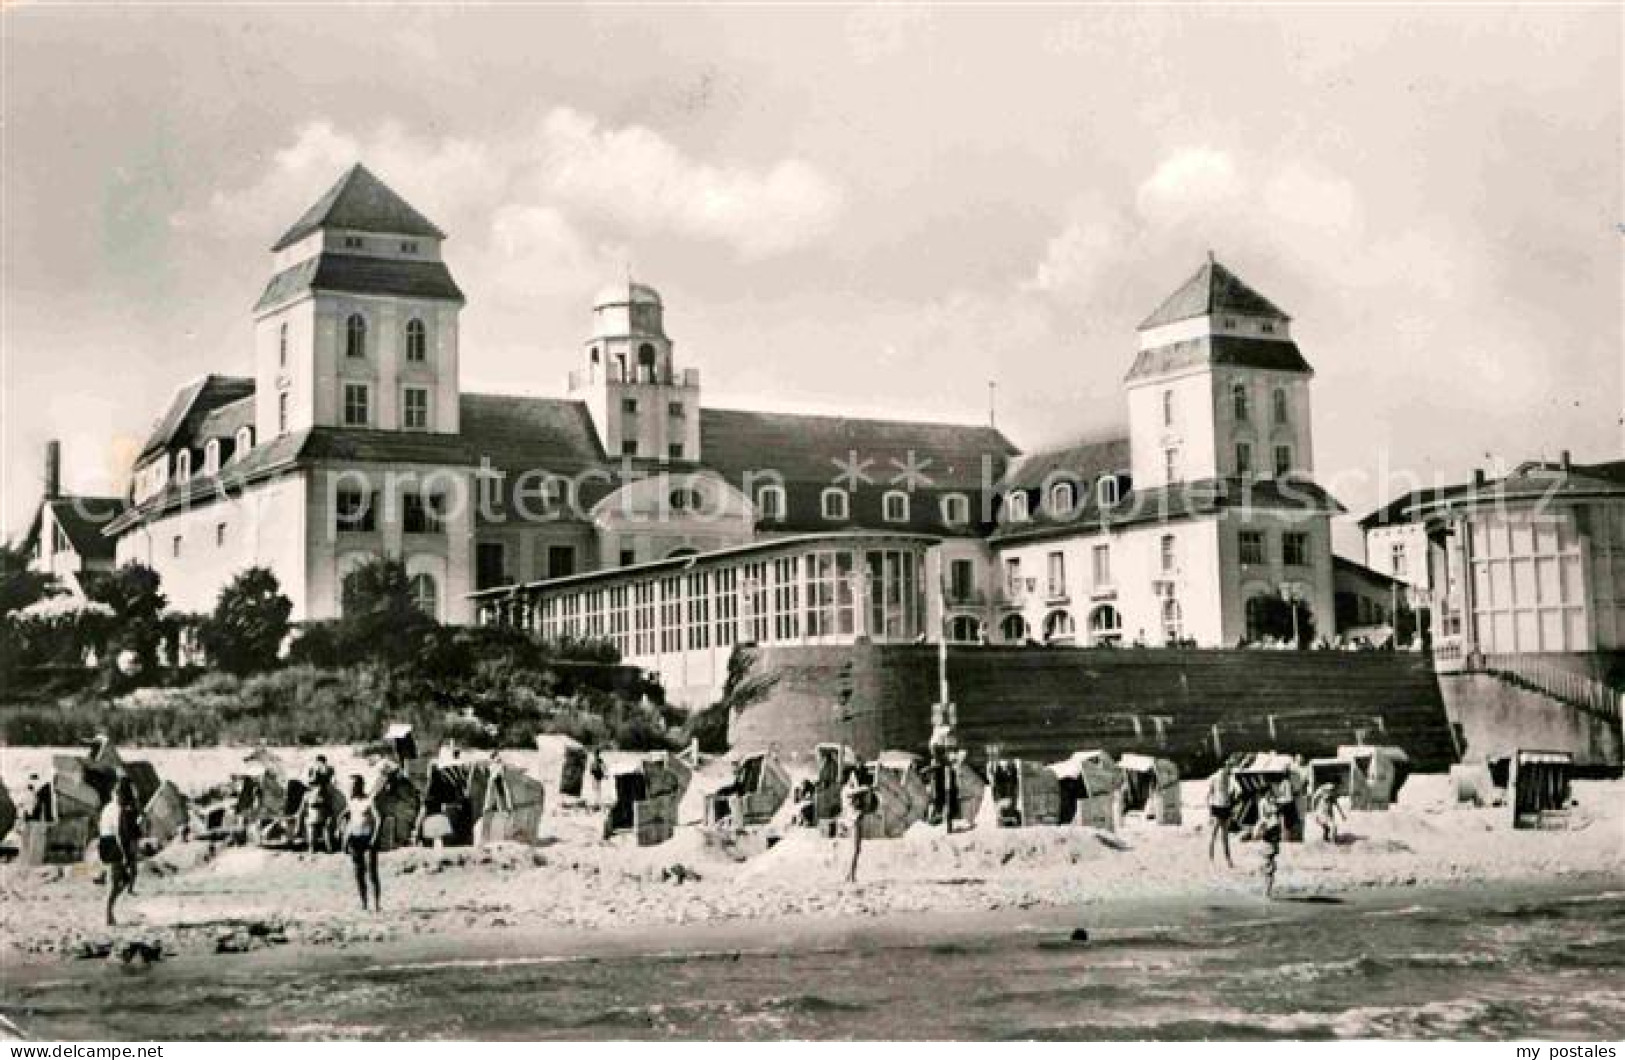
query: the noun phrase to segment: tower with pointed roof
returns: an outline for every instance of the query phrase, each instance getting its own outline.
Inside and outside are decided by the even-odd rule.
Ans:
[[[1129,409],[1134,481],[1140,489],[1215,479],[1313,478],[1310,385],[1313,372],[1291,336],[1291,318],[1209,254],[1208,259],[1138,327],[1139,351],[1125,381]]]
[[[672,343],[664,330],[662,298],[654,288],[629,278],[603,288],[594,300],[592,333],[584,344],[584,365],[569,375],[570,396],[587,403],[606,453],[612,456],[680,463],[700,461],[700,383],[698,370],[676,368]]]
[[[359,163],[302,215],[272,247],[275,271],[255,308],[256,354],[256,437],[265,441],[314,427],[454,434],[459,430],[458,319],[464,298],[440,254],[445,233]]]

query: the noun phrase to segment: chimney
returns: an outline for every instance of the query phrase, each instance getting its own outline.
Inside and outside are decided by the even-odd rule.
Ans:
[[[60,495],[60,442],[56,440],[51,440],[46,443],[45,450],[44,477],[44,495],[46,499],[57,499]]]
[[[1560,457],[1561,468],[1565,474],[1572,470],[1571,451],[1567,449],[1562,449]]]

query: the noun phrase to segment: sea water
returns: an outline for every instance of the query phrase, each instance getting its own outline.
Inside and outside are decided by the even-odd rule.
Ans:
[[[226,957],[132,971],[107,967],[6,984],[0,1009],[40,1039],[629,1039],[1326,1039],[1331,1038],[1616,1040],[1625,1035],[1625,893],[1610,892],[1469,909],[1427,904],[1372,910],[1330,908],[1293,916],[1223,916],[1192,926],[1108,929],[1076,942],[1061,919],[942,941],[862,940],[862,931],[831,945],[776,950],[765,925],[759,949],[586,958],[553,956],[399,961],[352,953],[299,967]]]

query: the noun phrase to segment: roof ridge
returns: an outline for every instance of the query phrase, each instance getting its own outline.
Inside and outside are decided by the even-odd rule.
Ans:
[[[702,406],[701,413],[714,412],[766,416],[788,416],[807,419],[832,420],[860,424],[884,424],[923,427],[938,427],[959,429],[988,430],[1002,435],[1002,430],[995,425],[936,420],[928,421],[886,418],[875,416],[849,416],[831,413],[797,412],[722,408]]]

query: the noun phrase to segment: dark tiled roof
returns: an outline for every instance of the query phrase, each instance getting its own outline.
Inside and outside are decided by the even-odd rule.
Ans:
[[[1625,493],[1625,460],[1585,465],[1571,463],[1567,469],[1560,463],[1533,461],[1521,465],[1505,477],[1478,485],[1467,483],[1411,491],[1398,497],[1360,519],[1358,524],[1364,531],[1379,526],[1416,521],[1423,517],[1425,511],[1450,502],[1477,503],[1503,498],[1511,500],[1545,496],[1612,495]]]
[[[1357,522],[1362,530],[1369,530],[1374,527],[1409,522],[1408,510],[1416,506],[1461,496],[1469,492],[1471,487],[1465,484],[1460,484],[1410,491],[1397,497],[1363,517]]]
[[[252,427],[255,419],[255,396],[251,391],[247,396],[217,407],[203,417],[196,432],[196,440],[205,441],[212,439],[231,440],[242,426]]]
[[[310,430],[298,453],[299,462],[325,461],[422,464],[435,464],[451,466],[470,466],[478,463],[478,459],[462,435],[370,429],[340,428],[319,426]]]
[[[188,384],[178,391],[165,412],[154,427],[138,457],[140,461],[175,444],[195,445],[198,426],[209,413],[222,406],[253,395],[255,383],[252,378],[215,375],[211,374]]]
[[[537,469],[572,473],[581,469],[608,463],[585,402],[567,399],[463,393],[460,404],[460,434],[478,458],[488,458],[494,467],[510,470]]]
[[[1367,581],[1386,590],[1391,587],[1406,588],[1406,583],[1387,574],[1376,570],[1358,561],[1334,553],[1333,558],[1334,574],[1343,574],[1350,577]]]
[[[1281,320],[1290,319],[1278,308],[1210,256],[1197,272],[1161,304],[1140,326],[1141,330],[1192,318],[1228,312],[1240,315],[1272,317]]]
[[[759,524],[764,530],[812,532],[856,527],[974,536],[986,528],[985,487],[1003,477],[1007,463],[1018,450],[995,428],[977,425],[956,425],[735,410],[701,409],[701,462],[738,488],[772,482],[774,473],[782,477],[786,494],[785,518]],[[849,488],[849,518],[844,521],[823,518],[822,491],[831,485]],[[971,523],[953,527],[943,522],[942,498],[949,493],[966,495]],[[909,493],[908,520],[893,522],[884,519],[884,494],[897,488]],[[910,466],[917,471],[911,490],[903,474]],[[863,474],[854,491],[849,465]]]
[[[1130,380],[1200,366],[1228,366],[1308,373],[1313,371],[1294,342],[1230,335],[1213,335],[1184,340],[1140,351],[1126,378]]]
[[[288,268],[272,277],[253,310],[258,313],[282,304],[309,291],[385,295],[462,302],[464,297],[443,261],[404,260],[332,253],[323,253]]]
[[[1033,490],[1064,480],[1091,484],[1103,475],[1117,473],[1127,474],[1131,466],[1131,453],[1129,439],[1123,438],[1081,442],[1051,450],[1026,454],[1013,461],[1001,485],[1004,490],[1020,489]]]
[[[1028,520],[1020,522],[1001,522],[991,537],[999,542],[1039,539],[1147,523],[1164,523],[1226,511],[1246,512],[1256,510],[1338,514],[1345,510],[1340,503],[1317,484],[1304,480],[1245,480],[1232,478],[1203,480],[1143,490],[1133,490],[1122,496],[1117,504],[1102,509],[1093,490],[1079,492],[1079,504],[1070,517],[1053,515],[1044,505],[1035,505]]]
[[[294,224],[272,247],[273,252],[280,251],[322,228],[338,228],[358,231],[445,238],[442,231],[358,162]]]
[[[114,559],[115,542],[102,534],[102,529],[125,510],[126,503],[123,498],[82,495],[65,495],[43,500],[35,515],[25,539],[25,548],[31,547],[41,531],[44,511],[49,509],[55,521],[62,529],[74,551],[86,560]]]

